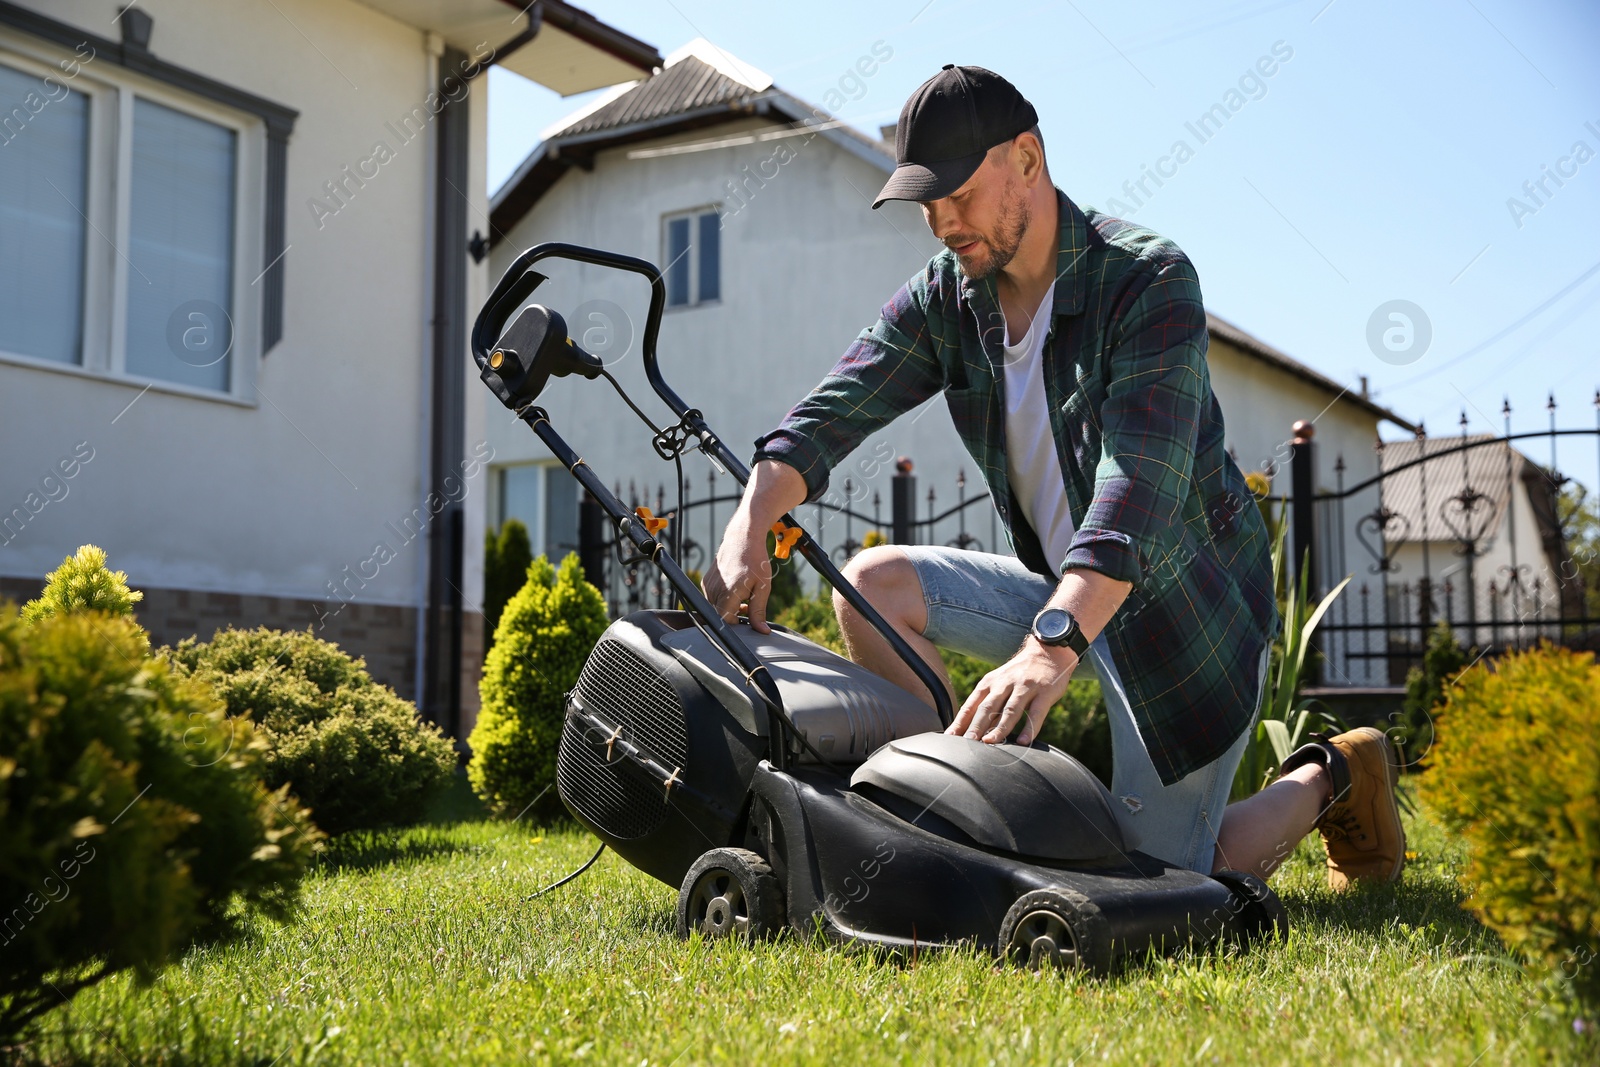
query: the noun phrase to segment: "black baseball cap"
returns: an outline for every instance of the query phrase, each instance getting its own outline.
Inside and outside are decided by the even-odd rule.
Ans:
[[[896,131],[896,168],[872,204],[874,210],[887,200],[932,201],[950,195],[974,175],[988,150],[1034,127],[1038,121],[1036,110],[1007,79],[983,67],[948,64],[913,93],[902,109]]]

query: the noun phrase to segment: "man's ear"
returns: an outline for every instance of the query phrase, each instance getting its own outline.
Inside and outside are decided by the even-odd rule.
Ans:
[[[1031,183],[1043,174],[1045,167],[1045,159],[1042,145],[1037,137],[1030,131],[1025,131],[1014,140],[1013,146],[1019,170],[1023,178]]]

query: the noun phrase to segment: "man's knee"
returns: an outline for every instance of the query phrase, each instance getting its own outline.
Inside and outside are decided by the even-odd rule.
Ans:
[[[844,575],[881,614],[911,623],[913,616],[925,615],[920,584],[915,568],[905,553],[897,546],[885,545],[862,550],[848,562],[843,571]],[[833,594],[834,609],[842,623],[856,614],[837,589]]]

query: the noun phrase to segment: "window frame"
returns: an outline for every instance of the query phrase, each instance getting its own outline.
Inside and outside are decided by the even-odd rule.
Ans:
[[[532,555],[548,554],[550,547],[545,541],[550,521],[550,485],[552,472],[559,472],[564,476],[570,477],[561,463],[554,460],[530,459],[494,464],[489,467],[489,489],[486,514],[490,531],[498,531],[507,519],[513,517],[506,514],[506,496],[504,484],[506,474],[513,469],[535,468],[539,473],[537,479],[537,529],[529,529],[529,537]],[[553,565],[560,564],[560,558],[550,559]]]
[[[668,256],[670,223],[679,220],[689,220],[689,250],[686,256],[690,297],[686,303],[672,304],[669,298],[664,310],[669,313],[719,305],[723,302],[726,283],[726,249],[720,241],[721,202],[716,202],[661,214],[659,228],[659,246],[661,250],[661,262],[664,281],[673,263]],[[700,219],[708,214],[718,219],[718,296],[707,300],[700,299],[701,282],[700,269],[701,264]]]
[[[86,219],[82,340],[77,363],[66,363],[0,350],[0,362],[249,407],[257,406],[254,388],[259,363],[281,332],[282,273],[287,245],[268,263],[268,241],[282,241],[283,199],[284,144],[298,114],[148,57],[139,63],[129,62],[117,45],[35,15],[27,26],[0,19],[0,63],[35,78],[53,77],[65,87],[88,97],[89,111],[86,203],[80,206]],[[126,370],[129,262],[126,256],[131,224],[134,101],[140,98],[230,130],[234,135],[234,165],[231,304],[232,338],[226,388],[220,391],[132,373]],[[62,41],[77,38],[95,50],[89,62]],[[63,79],[63,60],[80,65],[75,77]]]

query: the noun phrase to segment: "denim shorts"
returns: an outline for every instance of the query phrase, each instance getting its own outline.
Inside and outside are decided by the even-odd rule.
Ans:
[[[1104,634],[1092,643],[1084,660],[1100,681],[1109,720],[1113,751],[1113,807],[1130,846],[1175,866],[1210,874],[1218,835],[1234,776],[1251,731],[1247,729],[1221,757],[1170,785],[1163,785],[1135,724],[1118,668],[1112,661]],[[927,624],[922,634],[935,645],[999,665],[1015,655],[1038,613],[1056,589],[1056,582],[1030,571],[1015,557],[933,546],[896,546],[908,556],[918,576],[927,608]],[[1257,693],[1264,679],[1266,660],[1264,655]],[[956,693],[957,707],[967,694]],[[1123,668],[1136,671],[1139,665],[1130,663]]]

